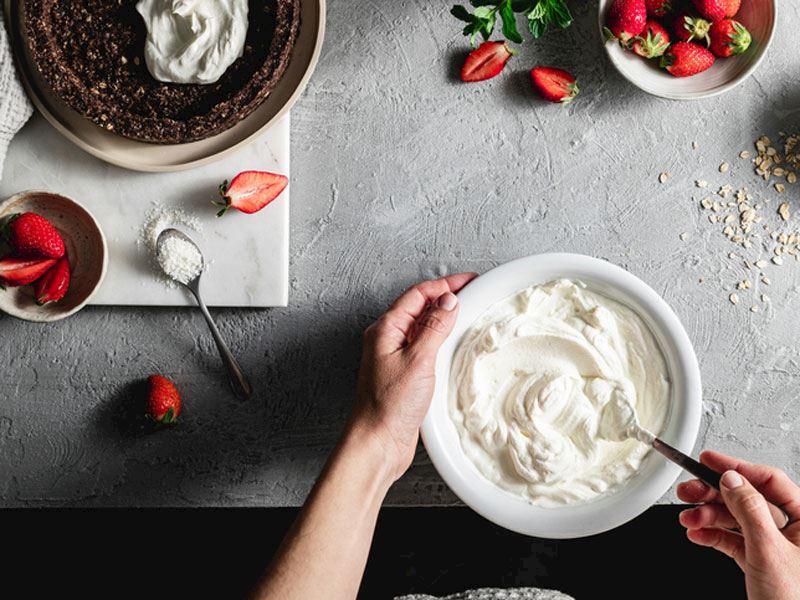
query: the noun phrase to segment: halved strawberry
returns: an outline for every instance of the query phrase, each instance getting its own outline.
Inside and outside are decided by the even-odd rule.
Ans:
[[[56,302],[64,298],[69,288],[71,276],[69,262],[66,255],[57,261],[55,265],[34,283],[34,293],[37,304],[42,305],[52,302]]]
[[[259,211],[279,196],[288,184],[288,178],[283,175],[268,172],[252,171],[245,171],[238,174],[230,183],[226,181],[218,187],[224,202],[214,202],[218,205],[223,207],[217,214],[218,218],[226,213],[229,208],[234,208],[244,213],[251,214]]]
[[[48,258],[58,259],[65,255],[65,246],[62,238],[53,225],[45,218],[35,213],[23,213],[13,215],[5,221],[4,234],[12,248],[16,257],[21,258],[37,258],[41,259]]]
[[[531,77],[535,88],[542,98],[551,102],[559,102],[565,104],[570,103],[579,94],[579,88],[575,78],[568,72],[561,69],[549,67],[537,67],[531,70]]]
[[[510,48],[506,43],[497,41],[489,41],[483,43],[476,49],[470,52],[461,70],[461,80],[465,82],[473,82],[486,80],[494,77],[500,73],[508,61],[516,52]]]
[[[32,283],[44,275],[57,261],[57,259],[36,259],[6,258],[0,261],[0,286],[16,287],[28,285]]]

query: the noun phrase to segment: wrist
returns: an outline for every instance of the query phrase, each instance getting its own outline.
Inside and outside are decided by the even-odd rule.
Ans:
[[[352,461],[359,469],[368,474],[376,487],[375,491],[384,495],[396,479],[396,468],[392,459],[393,453],[388,452],[385,444],[380,435],[372,428],[359,424],[350,423],[347,427],[338,446],[337,451],[345,460]]]

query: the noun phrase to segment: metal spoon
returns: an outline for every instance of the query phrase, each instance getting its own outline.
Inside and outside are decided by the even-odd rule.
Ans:
[[[241,399],[249,399],[253,392],[252,388],[241,368],[224,341],[200,294],[200,280],[205,264],[201,251],[195,242],[181,231],[169,227],[160,233],[156,243],[156,252],[159,265],[163,265],[164,251],[167,240],[171,238],[178,238],[193,245],[197,250],[201,260],[201,265],[196,275],[188,281],[182,281],[173,277],[162,268],[167,276],[188,289],[194,296],[211,332],[223,362],[228,372],[230,385],[237,397]]]

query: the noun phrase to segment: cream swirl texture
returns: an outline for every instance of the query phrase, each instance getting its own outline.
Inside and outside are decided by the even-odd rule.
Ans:
[[[525,289],[489,308],[468,331],[456,351],[451,372],[449,410],[459,434],[464,452],[482,475],[500,488],[540,506],[557,506],[587,502],[612,492],[636,472],[650,448],[635,439],[647,440],[650,432],[661,432],[669,410],[669,387],[666,363],[651,332],[634,310],[568,279]]]
[[[243,54],[248,26],[248,0],[140,0],[135,7],[142,16],[148,32],[144,52],[146,64],[153,77],[159,81],[188,84],[208,84],[216,82],[233,62]]]

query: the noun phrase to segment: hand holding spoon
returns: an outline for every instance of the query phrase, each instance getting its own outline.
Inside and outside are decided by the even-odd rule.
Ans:
[[[194,296],[211,332],[223,362],[228,371],[230,384],[237,397],[241,399],[248,399],[252,396],[253,390],[241,368],[224,341],[200,294],[200,280],[204,267],[204,258],[199,248],[187,235],[178,230],[170,228],[160,232],[156,245],[156,258],[166,276],[187,288]]]

